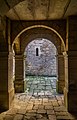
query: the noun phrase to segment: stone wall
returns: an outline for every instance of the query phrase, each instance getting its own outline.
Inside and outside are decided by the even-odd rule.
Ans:
[[[26,48],[25,52],[26,56],[26,74],[31,75],[43,75],[48,76],[46,75],[51,76],[55,76],[57,75],[56,66],[56,48],[53,43],[52,43],[49,41],[45,39],[38,39],[36,40],[35,40],[29,43],[27,47]],[[38,54],[37,56],[36,49],[38,49]]]

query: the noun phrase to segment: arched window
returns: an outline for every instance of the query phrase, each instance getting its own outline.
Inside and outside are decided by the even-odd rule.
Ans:
[[[36,48],[36,56],[39,56],[39,50],[40,49]]]

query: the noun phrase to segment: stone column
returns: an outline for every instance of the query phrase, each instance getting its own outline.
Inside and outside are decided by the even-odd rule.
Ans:
[[[65,104],[65,105],[68,111],[71,112],[77,112],[77,96],[76,98],[77,94],[77,64],[76,66],[77,62],[77,51],[70,51],[69,53],[68,51],[68,55],[69,56],[65,57],[65,83],[64,96],[65,100],[64,98]]]
[[[68,33],[67,38],[67,44],[68,42],[67,46],[68,44],[67,49],[67,55],[65,55],[65,87],[64,92],[65,90],[64,95],[65,105],[68,111],[71,112],[76,112],[77,114],[77,96],[76,98],[77,94],[77,16],[72,16],[67,19],[68,24],[67,28],[68,26],[67,33]]]
[[[12,72],[13,74],[12,69],[13,66],[12,61],[12,56],[10,53],[8,56],[8,52],[0,52],[0,105],[1,109],[5,110],[10,108],[11,103],[14,97],[14,93],[13,80],[13,75]]]
[[[69,92],[68,87],[68,57],[67,53],[64,53],[64,57],[65,67],[64,66],[65,70],[65,81],[64,94],[64,102],[65,106],[67,109],[68,111],[68,90]]]
[[[15,80],[14,84],[15,88],[15,92],[18,92],[16,93],[20,92],[24,92],[25,90],[26,82],[25,81],[25,77],[24,66],[25,68],[24,63],[24,56],[22,55],[15,55]]]
[[[59,93],[63,93],[65,84],[65,78],[64,65],[64,58],[63,54],[58,54],[58,59],[57,57],[58,63],[58,74],[57,87],[57,92]]]
[[[2,109],[3,111],[10,108],[12,101],[14,97],[14,93],[13,78],[13,56],[12,52],[9,48],[8,46],[10,46],[11,49],[11,44],[8,45],[9,41],[8,43],[8,29],[7,25],[8,25],[6,22],[6,18],[0,18],[0,110]]]

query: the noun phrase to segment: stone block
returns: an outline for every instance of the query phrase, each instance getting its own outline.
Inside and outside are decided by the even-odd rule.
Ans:
[[[53,108],[53,106],[51,105],[45,105],[45,109],[48,110],[52,110]]]
[[[49,120],[56,120],[56,116],[54,115],[48,115]]]
[[[45,114],[46,112],[46,110],[44,109],[39,109],[38,108],[37,113]]]
[[[50,115],[54,115],[55,114],[54,110],[47,110],[47,114]]]
[[[22,120],[23,119],[23,115],[17,114],[16,114],[13,120]]]

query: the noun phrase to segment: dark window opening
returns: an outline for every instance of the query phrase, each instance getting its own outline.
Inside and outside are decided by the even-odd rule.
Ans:
[[[37,47],[36,50],[36,56],[39,56],[39,51]]]

